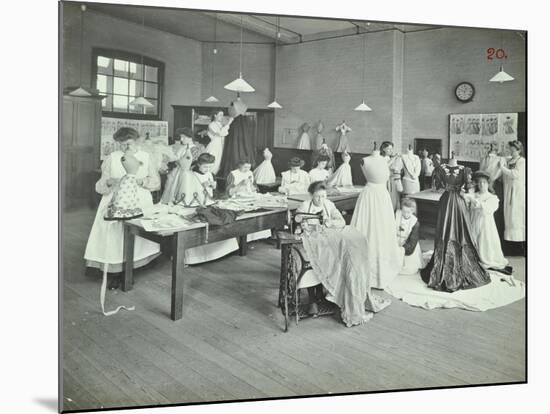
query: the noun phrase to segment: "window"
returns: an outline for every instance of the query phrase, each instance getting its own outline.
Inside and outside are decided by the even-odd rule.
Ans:
[[[103,115],[107,116],[146,119],[160,119],[162,112],[161,101],[163,81],[164,64],[149,58],[127,53],[104,49],[93,49],[93,75],[96,87],[102,95],[106,95],[102,102]],[[130,104],[135,98],[143,95],[154,107],[135,106]]]

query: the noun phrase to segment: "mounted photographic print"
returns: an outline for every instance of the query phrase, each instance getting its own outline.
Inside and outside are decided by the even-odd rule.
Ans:
[[[526,31],[356,19],[353,9],[343,18],[258,14],[243,10],[207,10],[63,1],[60,6],[60,268],[60,400],[62,412],[233,402],[377,392],[526,383],[526,116]],[[476,93],[458,102],[454,90],[461,79],[474,87]],[[500,51],[488,60],[485,50],[498,47]]]

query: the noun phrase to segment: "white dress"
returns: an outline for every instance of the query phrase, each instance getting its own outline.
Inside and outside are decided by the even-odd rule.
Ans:
[[[254,171],[254,177],[256,184],[262,185],[267,184],[272,184],[276,182],[276,175],[271,161],[272,157],[272,153],[267,150],[264,153],[264,161],[262,161]]]
[[[525,158],[519,157],[516,162],[510,160],[507,167],[502,168],[504,191],[504,203],[503,207],[505,224],[504,239],[509,241],[522,242],[526,240],[525,233],[525,223],[526,219],[525,212],[525,183],[526,163]]]
[[[420,185],[419,178],[421,170],[421,165],[420,158],[411,151],[401,156],[403,167],[404,174],[402,179],[403,189],[403,194],[414,194],[420,191]]]
[[[368,263],[369,275],[372,287],[382,289],[389,285],[401,270],[402,258],[395,232],[395,220],[391,197],[387,188],[389,173],[387,160],[380,155],[379,151],[375,151],[372,155],[364,158],[362,167],[367,183],[359,196],[350,225],[356,228],[367,238],[368,248],[365,256]]]
[[[191,248],[185,250],[185,264],[196,264],[211,261],[227,255],[232,252],[238,250],[238,243],[236,238],[233,238],[211,243],[204,245]],[[198,192],[204,190],[203,183],[215,180],[211,172],[205,174],[193,172],[196,178],[196,188],[191,190]],[[208,188],[207,190],[210,196],[213,196],[213,188]]]
[[[206,152],[214,156],[215,160],[212,168],[212,172],[214,175],[219,171],[224,145],[224,141],[229,132],[230,124],[223,125],[223,124],[217,121],[212,121],[208,126],[207,132],[209,137],[211,141],[206,148]]]
[[[308,188],[310,184],[310,178],[309,174],[305,171],[300,169],[297,173],[294,173],[290,170],[286,171],[281,174],[282,176],[281,186],[279,188],[279,192],[289,195],[303,194],[308,192]]]
[[[415,225],[417,224],[418,220],[416,216],[412,215],[407,219],[402,216],[401,210],[397,210],[395,215],[397,241],[403,257],[402,266],[399,274],[405,275],[416,274],[422,267],[422,254],[420,244],[417,243],[413,253],[409,255],[405,255],[405,249],[403,246],[409,237]]]
[[[307,132],[303,132],[299,140],[297,148],[300,149],[311,150],[311,145],[310,138]]]
[[[499,202],[497,195],[495,195],[488,192],[484,194],[476,193],[468,198],[470,211],[470,225],[473,238],[477,246],[482,265],[486,268],[490,268],[503,269],[508,263],[503,254],[497,229],[494,218],[494,213],[498,210]]]
[[[309,174],[310,180],[312,183],[318,181],[327,181],[329,177],[330,173],[327,169],[321,169],[316,167],[311,170],[310,170]]]
[[[120,160],[125,153],[117,150],[111,153],[102,163],[102,174],[100,179],[96,184],[96,191],[103,195],[98,207],[86,247],[84,257],[87,266],[103,269],[105,264],[109,264],[108,271],[113,272],[121,272],[123,268],[123,242],[124,236],[123,225],[122,221],[104,221],[106,210],[113,196],[113,187],[107,186],[107,179],[120,179],[127,174]],[[144,211],[152,207],[153,203],[150,189],[158,188],[157,176],[152,170],[153,168],[149,161],[149,156],[146,152],[139,150],[134,155],[142,164],[136,174],[136,179],[143,179],[143,187],[138,188],[139,207]],[[135,240],[134,255],[134,267],[139,267],[145,265],[160,254],[160,249],[158,244],[144,239],[138,236]]]
[[[351,167],[349,163],[350,158],[344,158],[343,162],[340,166],[330,178],[328,181],[328,185],[331,186],[342,187],[353,186]]]

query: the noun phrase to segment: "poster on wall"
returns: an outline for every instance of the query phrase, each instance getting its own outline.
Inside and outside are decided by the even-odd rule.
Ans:
[[[449,158],[453,152],[458,161],[477,162],[487,153],[490,144],[496,144],[498,149],[498,154],[504,154],[506,149],[507,142],[513,140],[517,139],[518,113],[493,113],[491,114],[451,114],[449,125]]]
[[[119,128],[126,127],[130,127],[136,129],[141,137],[149,134],[149,138],[152,143],[167,146],[168,144],[168,121],[141,120],[104,117],[102,118],[101,137],[101,146],[100,159],[102,160],[112,152],[118,149],[118,145],[113,139],[113,135]]]

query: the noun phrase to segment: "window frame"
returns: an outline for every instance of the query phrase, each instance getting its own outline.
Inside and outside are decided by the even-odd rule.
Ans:
[[[97,90],[97,83],[98,69],[97,60],[100,55],[107,58],[124,60],[132,63],[141,64],[143,59],[143,64],[157,68],[157,91],[158,115],[148,114],[143,114],[128,112],[123,112],[102,110],[102,116],[107,117],[133,119],[156,120],[162,120],[164,91],[164,71],[165,67],[164,63],[155,59],[135,53],[113,49],[99,48],[92,48],[92,69],[91,73],[92,79],[92,84]],[[141,83],[145,80],[139,80]],[[113,93],[111,96],[117,95]],[[115,77],[113,72],[113,78]]]

